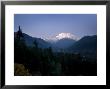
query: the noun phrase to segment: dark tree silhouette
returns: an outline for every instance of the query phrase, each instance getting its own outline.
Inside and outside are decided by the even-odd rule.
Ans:
[[[17,38],[20,40],[23,36],[22,30],[21,29],[19,25],[19,30],[17,32]]]
[[[34,45],[38,50],[38,44],[35,39],[33,43]]]

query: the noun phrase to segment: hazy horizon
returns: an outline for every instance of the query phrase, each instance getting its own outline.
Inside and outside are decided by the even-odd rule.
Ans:
[[[25,33],[33,37],[45,39],[51,39],[55,37],[62,36],[61,34],[64,33],[66,33],[62,35],[64,36],[64,35],[68,36],[67,33],[69,34],[70,32],[70,35],[75,36],[78,38],[83,38],[81,37],[86,36],[97,35],[97,15],[95,14],[15,14],[14,17],[14,31],[15,33],[18,29],[19,24],[22,30],[24,34]]]

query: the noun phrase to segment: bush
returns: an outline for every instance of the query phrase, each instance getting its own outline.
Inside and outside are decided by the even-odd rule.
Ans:
[[[23,64],[21,64],[15,63],[14,66],[14,75],[17,76],[30,76],[31,74],[30,75],[28,68],[27,70]]]

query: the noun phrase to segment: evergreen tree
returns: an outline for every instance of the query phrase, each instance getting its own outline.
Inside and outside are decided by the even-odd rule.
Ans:
[[[23,38],[23,34],[21,29],[19,25],[19,28],[16,34],[15,41],[14,39],[14,44],[15,58],[15,62],[25,64],[28,62],[26,54],[27,54],[28,50],[28,49],[25,43],[25,39],[20,39]]]
[[[38,44],[35,39],[33,43],[36,49],[38,49]]]
[[[22,30],[21,29],[19,25],[19,30],[17,32],[17,38],[20,40],[23,36]]]

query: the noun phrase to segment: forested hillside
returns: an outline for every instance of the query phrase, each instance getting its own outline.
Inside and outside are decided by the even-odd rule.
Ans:
[[[39,46],[39,41],[35,40],[31,40],[34,42],[31,42],[32,46],[27,46],[26,43],[26,38],[25,40],[24,35],[20,29],[20,26],[19,29],[16,33],[15,37],[14,38],[14,62],[15,64],[14,69],[14,74],[17,76],[93,76],[91,75],[96,76],[97,74],[97,64],[96,60],[95,62],[88,61],[92,59],[91,58],[83,56],[79,53],[71,52],[66,52],[62,50],[59,52],[54,52],[52,49],[51,45],[48,45],[48,48],[47,46],[42,48],[42,46]]]

